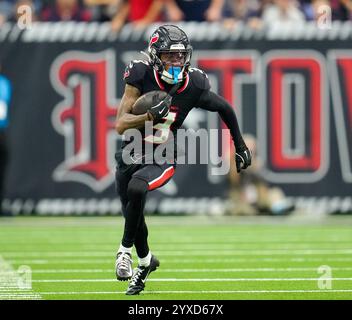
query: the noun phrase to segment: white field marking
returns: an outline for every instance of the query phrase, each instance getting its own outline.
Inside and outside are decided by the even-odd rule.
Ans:
[[[201,259],[203,258],[195,259],[182,259],[182,263],[205,263],[212,264],[219,263],[254,262],[325,262],[327,261],[332,262],[351,262],[352,258],[344,258],[338,257],[334,258],[330,257],[318,258],[311,257],[289,258],[263,258],[260,257],[256,258],[223,258]],[[98,259],[95,258],[91,259],[71,259],[49,260],[44,260],[12,259],[8,259],[9,262],[14,263],[28,264],[35,265],[68,264],[88,264],[92,265],[101,264],[108,264],[110,265],[114,263],[114,258],[110,259]],[[180,263],[180,259],[162,259],[163,263]]]
[[[153,252],[156,252],[160,255],[172,255],[171,252],[178,256],[183,255],[205,255],[209,252],[212,254],[218,253],[226,255],[234,254],[235,255],[274,255],[284,255],[293,254],[297,255],[318,254],[329,254],[329,252],[339,254],[348,254],[352,255],[352,245],[342,247],[334,246],[329,247],[319,246],[294,247],[284,246],[271,247],[247,246],[231,246],[217,246],[218,249],[214,246],[206,248],[194,247],[187,248],[177,245],[177,250],[173,251],[171,247],[163,247],[153,246]],[[37,260],[43,260],[47,258],[56,256],[60,257],[71,256],[85,257],[89,256],[96,257],[101,257],[110,256],[117,250],[116,247],[105,247],[101,249],[97,248],[79,247],[72,248],[68,251],[64,251],[62,246],[56,248],[51,246],[50,251],[43,247],[43,250],[35,246],[34,251],[30,248],[23,248],[23,246],[7,248],[7,251],[2,250],[2,253],[8,257],[16,257],[20,256],[37,258]],[[20,247],[22,251],[17,251]]]
[[[210,246],[253,246],[257,245],[261,246],[265,245],[270,246],[268,245],[280,246],[278,245],[294,246],[325,245],[333,246],[351,244],[352,238],[348,239],[343,239],[332,241],[322,240],[310,241],[304,240],[288,241],[285,239],[281,239],[281,241],[272,241],[268,239],[263,239],[263,241],[258,240],[254,241],[246,241],[234,239],[221,239],[221,241],[215,240],[209,240],[209,238],[203,241],[198,239],[196,237],[185,241],[177,241],[163,242],[153,241],[153,245],[162,247],[169,246],[182,245],[182,247],[203,247],[207,248]],[[90,241],[60,241],[60,238],[56,241],[49,240],[43,241],[44,240],[32,241],[30,243],[22,241],[12,241],[11,239],[3,240],[0,239],[2,243],[8,246],[17,246],[19,245],[30,248],[35,247],[60,246],[65,245],[63,246],[92,247],[96,247],[100,249],[103,247],[116,247],[116,240],[114,241],[94,242]]]
[[[233,241],[239,244],[286,243],[298,244],[303,243],[329,243],[333,242],[344,243],[350,243],[352,236],[344,237],[323,237],[325,238],[317,237],[308,238],[306,237],[302,238],[296,237],[275,237],[271,236],[259,238],[261,237],[250,238],[243,236],[225,236],[219,239],[219,234],[215,234],[212,239],[211,235],[206,237],[201,235],[192,237],[184,236],[175,240],[168,241],[155,239],[152,244],[161,245],[165,245],[186,244],[190,244],[190,240],[194,244],[212,244],[221,243],[225,244]],[[58,244],[73,245],[77,244],[90,245],[116,245],[116,241],[119,236],[114,235],[114,237],[104,237],[103,240],[95,239],[93,243],[87,236],[76,239],[63,239],[62,236],[55,238],[51,237],[50,239],[45,238],[46,242],[43,242],[43,237],[33,238],[30,244],[39,245],[44,245],[45,243],[54,244]],[[12,243],[17,244],[29,245],[28,241],[18,238],[18,233],[13,233],[14,239],[9,238],[9,235],[0,235],[0,240],[11,245]],[[53,236],[52,233],[47,234]],[[35,237],[34,233],[31,237]]]
[[[175,272],[180,273],[197,272],[289,272],[308,271],[312,271],[316,272],[318,268],[310,267],[291,267],[289,268],[223,268],[205,269],[207,268],[200,269],[196,268],[172,269],[171,268],[165,269],[158,269],[158,273],[166,273]],[[108,269],[33,269],[32,273],[40,274],[53,273],[109,273],[114,272],[113,267]],[[347,271],[352,270],[352,267],[332,267],[332,271]]]
[[[225,245],[225,244],[199,245],[184,245],[180,244],[170,245],[153,245],[154,251],[170,251],[177,246],[178,251],[203,251],[216,250],[231,251],[246,250],[250,251],[255,250],[327,250],[352,250],[351,246],[352,240],[348,245],[334,244],[330,245],[318,244],[295,244],[289,245],[281,244],[259,245],[261,244],[245,245],[231,244]],[[23,252],[30,252],[37,249],[44,251],[49,248],[53,251],[61,251],[65,246],[63,244],[59,245],[46,244],[45,246],[39,246],[29,245],[31,246],[15,245],[7,246],[5,250],[16,252],[20,247]],[[116,245],[94,246],[79,245],[77,246],[71,246],[69,250],[74,251],[101,252],[116,251]]]
[[[319,252],[334,252],[352,255],[352,245],[342,247],[334,246],[329,247],[325,246],[315,246],[297,247],[281,246],[273,247],[243,246],[225,246],[214,246],[206,248],[194,247],[185,248],[179,245],[173,246],[178,250],[173,251],[172,247],[160,247],[152,245],[152,251],[164,255],[171,255],[171,252],[175,252],[175,255],[194,255],[204,255],[209,252],[213,253],[218,252],[222,254],[228,254],[233,253],[237,255],[245,254],[245,253],[258,255],[258,251],[259,252],[265,252],[259,255],[283,254],[299,254],[309,254],[301,251],[314,251],[314,254],[319,254]],[[23,246],[17,246],[1,250],[1,254],[16,257],[20,255],[26,257],[30,256],[36,258],[37,260],[46,259],[47,256],[54,256],[54,252],[59,256],[96,256],[100,257],[105,256],[109,256],[117,251],[116,247],[106,247],[99,249],[100,248],[77,247],[71,248],[66,254],[63,246],[58,247],[48,246],[50,250],[43,247],[43,250],[37,247],[29,248],[23,248]],[[43,257],[39,257],[39,252],[43,253]],[[18,251],[20,247],[22,251]]]
[[[5,289],[6,288],[0,288],[0,293],[6,292],[10,292],[12,293],[16,292],[21,293],[26,293],[27,290],[21,290],[16,287],[12,286],[9,287]]]
[[[0,294],[0,300],[38,300],[43,298],[38,298],[37,296],[29,295],[20,294],[16,294],[10,295],[12,294]]]
[[[30,287],[24,287],[24,280],[22,279],[17,271],[13,269],[12,265],[7,261],[0,255],[0,300],[15,299],[33,299],[37,300],[42,299],[41,295],[33,291],[31,287],[32,280],[30,280]]]
[[[274,281],[278,282],[293,281],[316,281],[319,279],[316,277],[314,278],[181,278],[168,278],[148,279],[148,282],[261,282]],[[91,282],[116,282],[116,279],[43,279],[39,280],[32,280],[33,282],[40,283],[63,283],[86,282],[84,283]],[[352,281],[352,278],[324,278],[324,280],[339,281]]]
[[[167,245],[171,246],[180,245],[188,245],[191,243],[195,246],[211,246],[228,245],[232,243],[235,245],[260,245],[264,244],[283,245],[315,245],[330,244],[335,241],[334,245],[349,243],[350,244],[352,242],[352,238],[346,239],[338,239],[340,238],[332,239],[317,240],[311,239],[285,239],[279,238],[276,240],[267,239],[245,240],[242,238],[223,238],[219,242],[217,238],[212,241],[208,238],[203,241],[197,237],[198,238],[190,238],[187,240],[183,239],[179,241],[161,242],[153,241],[153,245],[158,246],[163,246]],[[84,240],[82,241],[62,241],[61,238],[56,241],[50,240],[43,242],[42,240],[38,241],[31,241],[31,244],[28,244],[28,241],[9,240],[7,237],[2,240],[0,236],[0,240],[3,244],[16,246],[20,245],[31,248],[33,247],[53,245],[68,246],[76,245],[79,246],[98,246],[101,250],[101,246],[116,247],[116,239],[112,240],[107,239],[103,242],[97,242],[95,241],[93,245],[91,241]]]
[[[213,251],[219,248],[223,250],[271,250],[286,249],[293,250],[322,249],[351,249],[352,238],[349,241],[324,243],[317,242],[315,243],[311,242],[299,243],[288,243],[283,240],[279,242],[268,242],[238,243],[235,241],[227,241],[227,243],[217,243],[215,240],[211,243],[195,244],[189,245],[189,243],[193,241],[189,240],[188,244],[179,242],[164,244],[153,243],[153,249],[169,251],[178,246],[179,250],[211,250]],[[97,251],[109,251],[117,249],[116,243],[112,244],[103,244],[99,245],[85,244],[77,244],[55,243],[49,242],[36,245],[32,243],[29,245],[24,245],[20,243],[16,243],[12,242],[8,244],[0,240],[3,245],[2,250],[17,252],[20,247],[22,252],[31,251],[44,251],[47,249],[53,248],[58,251],[63,248],[70,248],[71,251],[80,251],[80,250],[96,252]]]
[[[196,291],[198,290],[190,291],[192,290],[174,291],[169,290],[163,291],[148,291],[148,294],[230,294],[245,293],[249,294],[274,293],[348,293],[352,293],[352,289],[330,289],[328,290],[226,290],[222,291],[212,290],[202,290]],[[101,294],[105,295],[110,294],[125,294],[125,291],[96,291],[98,292],[92,291],[94,292],[41,292],[42,295],[88,295],[93,294],[91,295]]]
[[[197,256],[220,255],[290,255],[328,255],[332,254],[337,255],[348,255],[352,254],[352,249],[336,249],[332,250],[328,249],[324,250],[319,249],[299,250],[292,249],[279,250],[281,249],[273,250],[254,250],[246,249],[244,250],[211,250],[200,252],[198,250],[190,251],[168,251],[158,250],[158,255],[163,256],[180,256],[193,255]],[[34,257],[38,256],[43,257],[69,257],[73,256],[84,257],[99,257],[110,256],[112,255],[111,251],[92,251],[88,252],[76,251],[69,251],[61,252],[57,251],[53,252],[45,252],[47,251],[32,252],[10,251],[2,253],[8,258],[15,257]]]
[[[272,224],[282,227],[286,229],[288,220],[276,221],[276,217],[262,217],[256,217],[255,222],[253,219],[246,219],[234,217],[201,217],[183,216],[180,220],[178,216],[173,219],[168,219],[171,217],[160,217],[156,219],[147,216],[150,227],[166,227],[171,226],[175,228],[181,228],[185,226],[209,227],[216,226],[222,227],[233,226],[237,227],[242,232],[247,232],[248,226],[259,227],[259,231],[267,230],[279,233],[280,231],[273,228]],[[27,219],[23,220],[6,220],[2,217],[2,222],[1,229],[5,229],[16,227],[34,227],[38,229],[45,227],[52,228],[63,227],[67,229],[74,227],[80,227],[81,230],[84,229],[94,228],[95,230],[103,228],[112,228],[119,227],[123,218],[116,216],[116,218],[110,220],[100,216],[97,220],[92,217],[77,217],[78,219],[74,221],[70,221],[67,217],[59,217],[63,219],[54,220],[54,217],[49,217],[48,221],[41,221],[36,218],[31,221]],[[325,224],[318,226],[314,225],[316,220],[299,219],[295,220],[290,220],[293,226],[299,228],[302,233],[302,227],[313,227],[313,231],[329,229],[336,230],[336,225],[329,225],[327,222],[338,223],[343,228],[347,228],[345,222],[349,223],[348,218],[341,221],[334,219],[326,220]]]
[[[183,252],[186,254],[192,254],[195,252],[202,254],[210,251],[215,252],[215,251],[220,252],[228,251],[229,252],[242,252],[246,251],[250,252],[257,251],[284,251],[288,250],[290,252],[294,250],[329,250],[333,251],[340,250],[351,250],[352,254],[352,248],[350,244],[349,245],[339,246],[310,245],[302,246],[286,246],[282,245],[272,246],[261,246],[257,245],[253,246],[235,246],[237,245],[228,246],[220,245],[216,246],[200,247],[194,246],[186,247],[179,245],[163,247],[153,245],[153,251],[168,254],[172,252],[173,248],[177,248],[178,252]],[[95,255],[95,252],[100,252],[104,253],[109,252],[116,251],[116,246],[96,247],[77,246],[75,247],[71,247],[69,251],[76,252],[83,252],[88,254],[92,251]],[[25,248],[22,246],[12,247],[6,248],[10,252],[16,252],[20,247],[23,253],[29,253],[34,251],[38,252],[42,248],[35,247],[31,247]],[[60,252],[64,247],[62,246],[58,247],[50,246],[50,250],[53,252],[57,251]],[[43,252],[47,252],[47,247],[42,247]]]

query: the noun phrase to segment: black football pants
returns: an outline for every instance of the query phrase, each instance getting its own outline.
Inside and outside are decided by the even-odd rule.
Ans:
[[[175,171],[175,166],[171,164],[166,163],[162,165],[154,164],[135,164],[127,165],[123,163],[122,158],[118,152],[116,155],[117,164],[116,179],[116,186],[118,194],[122,203],[122,212],[125,219],[124,231],[122,241],[122,245],[127,248],[135,246],[138,257],[142,258],[146,257],[149,251],[148,240],[148,230],[144,216],[144,208],[148,191],[154,190],[166,184],[171,178]]]

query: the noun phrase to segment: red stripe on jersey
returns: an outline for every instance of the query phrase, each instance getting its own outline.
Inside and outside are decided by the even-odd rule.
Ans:
[[[152,190],[157,188],[159,187],[174,175],[175,170],[174,167],[169,167],[160,175],[162,176],[160,176],[149,183],[148,183],[149,185],[148,190]]]
[[[184,91],[188,85],[189,81],[189,74],[187,73],[185,82],[183,86],[177,91],[178,94]]]
[[[164,90],[165,88],[160,79],[159,80],[159,76],[156,70],[154,68],[153,72],[154,70],[154,75],[157,83],[161,90]]]

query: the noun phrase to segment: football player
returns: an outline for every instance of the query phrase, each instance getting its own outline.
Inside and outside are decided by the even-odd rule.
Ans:
[[[237,171],[247,168],[251,163],[251,154],[242,137],[234,110],[228,102],[220,96],[210,90],[210,86],[207,75],[201,70],[190,67],[192,48],[185,32],[176,26],[170,25],[165,25],[158,28],[151,36],[148,48],[148,61],[132,61],[127,67],[124,74],[125,90],[117,116],[116,129],[119,134],[123,135],[126,130],[132,128],[139,129],[143,135],[146,120],[162,126],[163,132],[172,132],[174,137],[192,108],[197,107],[213,112],[218,112],[221,118],[230,130],[236,151],[235,155]],[[121,149],[116,154],[117,165],[116,178],[116,184],[122,204],[122,209],[125,220],[123,236],[116,258],[116,275],[118,280],[127,280],[131,279],[126,294],[131,295],[139,294],[145,287],[145,282],[150,272],[155,271],[159,265],[159,261],[150,251],[147,240],[148,231],[143,212],[148,191],[154,190],[166,184],[175,173],[176,161],[168,161],[161,165],[157,163],[148,164],[144,163],[126,164],[122,158],[123,149],[132,141],[124,141]],[[173,91],[176,85],[177,90],[171,99],[167,96],[162,102],[150,107],[146,113],[141,115],[132,115],[132,106],[141,95],[154,90]],[[133,272],[131,253],[134,245],[138,258],[138,266]],[[151,142],[156,145],[163,143],[156,135]],[[150,137],[142,137],[150,143]]]

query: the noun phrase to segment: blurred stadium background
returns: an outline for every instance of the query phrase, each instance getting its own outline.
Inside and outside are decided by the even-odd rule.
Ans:
[[[143,59],[140,51],[145,50],[151,33],[162,23],[175,23],[186,31],[194,49],[192,64],[208,73],[213,89],[234,105],[243,132],[256,153],[256,163],[249,172],[236,177],[233,171],[227,176],[211,176],[212,164],[179,166],[176,176],[167,186],[150,194],[146,209],[153,227],[160,230],[160,235],[153,238],[157,250],[169,250],[167,243],[176,245],[181,253],[195,255],[208,247],[215,252],[220,248],[217,264],[210,262],[209,268],[224,268],[222,276],[232,278],[227,272],[242,272],[242,268],[256,268],[258,272],[274,272],[269,278],[277,277],[279,271],[270,268],[281,268],[283,278],[291,277],[294,268],[296,278],[317,276],[316,268],[327,263],[341,273],[337,294],[309,296],[315,298],[351,298],[350,276],[352,192],[352,102],[351,90],[352,68],[352,0],[313,1],[199,0],[187,1],[175,0],[58,0],[54,1],[26,0],[1,0],[0,5],[0,117],[2,216],[101,216],[120,215],[120,203],[114,188],[115,152],[121,141],[114,129],[115,114],[124,90],[122,78],[126,64],[133,59]],[[0,254],[15,268],[26,263],[32,267],[35,288],[42,292],[73,291],[72,287],[48,288],[39,281],[59,278],[60,274],[49,270],[90,268],[83,272],[66,273],[63,279],[102,277],[112,277],[107,270],[114,264],[100,258],[85,264],[67,259],[62,266],[57,258],[91,249],[113,258],[122,221],[119,217],[88,220],[21,218],[0,218]],[[200,284],[199,291],[214,290],[208,298],[300,298],[302,292],[318,288],[305,284],[296,288],[294,279],[291,286],[266,287],[264,281],[241,287],[228,286],[227,295]],[[222,128],[218,115],[193,110],[185,123],[185,128]],[[82,295],[52,295],[47,297],[114,298],[113,294],[87,294],[94,289],[89,286],[82,288]],[[264,294],[238,296],[243,289],[274,291]],[[278,250],[274,256],[265,260],[259,250]],[[181,285],[172,290],[165,284],[172,298],[177,298]],[[198,271],[202,264],[201,258],[189,267]],[[240,248],[245,257],[230,256],[233,251]],[[279,294],[289,288],[298,291],[290,296]],[[189,222],[189,229],[178,226],[183,219]],[[62,253],[50,258],[48,252],[53,249]],[[113,291],[112,284],[104,284],[103,291]],[[193,240],[188,237],[190,230],[198,230]],[[35,261],[44,260],[37,274]],[[159,292],[161,287],[151,282],[151,288]],[[203,232],[213,234],[206,242]],[[222,242],[216,235],[222,232],[225,236]],[[87,260],[78,254],[74,259]],[[90,274],[89,269],[103,270]],[[104,229],[109,239],[104,241]],[[170,239],[160,240],[168,234]],[[82,223],[82,228],[72,231]]]

